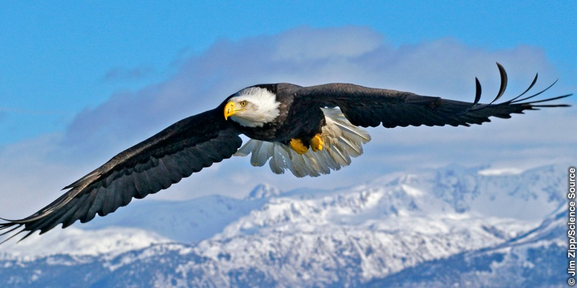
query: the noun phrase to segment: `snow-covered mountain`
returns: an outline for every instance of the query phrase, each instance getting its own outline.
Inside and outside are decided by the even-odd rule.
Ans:
[[[220,196],[213,196],[181,202],[138,201],[106,218],[97,219],[89,224],[28,239],[22,243],[0,246],[0,286],[49,286],[64,280],[70,285],[104,287],[125,286],[198,287],[257,286],[296,287],[362,286],[377,287],[445,287],[453,285],[460,287],[509,287],[519,285],[554,287],[565,283],[564,256],[554,257],[565,249],[563,221],[566,217],[566,166],[559,165],[542,167],[515,174],[500,173],[487,167],[468,168],[452,166],[434,170],[389,174],[368,183],[330,191],[303,189],[285,192],[266,184],[259,185],[244,199],[233,199]]]
[[[366,284],[367,287],[553,287],[567,287],[566,281],[569,275],[565,272],[568,266],[567,253],[567,240],[562,238],[567,229],[567,206],[563,204],[537,227],[519,236],[493,246],[455,254],[449,257],[425,261],[419,264],[383,278],[375,278]]]

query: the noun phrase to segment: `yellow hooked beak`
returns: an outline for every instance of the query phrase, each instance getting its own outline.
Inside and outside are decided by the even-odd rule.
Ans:
[[[234,102],[231,101],[226,104],[224,110],[224,116],[225,120],[228,120],[229,117],[236,114],[239,111],[235,109],[235,105]]]

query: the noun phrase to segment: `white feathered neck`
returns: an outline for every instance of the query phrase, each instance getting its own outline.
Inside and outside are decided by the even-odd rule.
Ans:
[[[230,118],[232,120],[246,127],[261,127],[266,123],[273,121],[280,113],[279,107],[280,103],[276,99],[276,95],[265,88],[255,87],[249,87],[238,92],[237,95],[230,98],[236,105],[240,106],[243,101],[247,102],[244,108]]]

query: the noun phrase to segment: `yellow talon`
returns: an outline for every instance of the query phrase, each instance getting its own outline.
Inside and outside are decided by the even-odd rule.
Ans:
[[[321,139],[320,134],[316,134],[311,140],[311,146],[313,150],[313,151],[317,152],[322,150],[324,145],[324,141]]]
[[[292,149],[296,151],[297,153],[302,154],[306,153],[308,151],[308,147],[304,145],[302,141],[299,139],[291,139],[291,141],[289,143]]]

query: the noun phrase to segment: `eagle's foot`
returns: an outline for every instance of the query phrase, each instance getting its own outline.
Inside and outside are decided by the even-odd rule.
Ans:
[[[324,141],[321,139],[320,134],[316,134],[310,141],[311,147],[312,148],[314,152],[320,151],[322,150],[324,145]]]
[[[290,147],[294,150],[299,154],[303,154],[307,152],[308,150],[308,148],[300,139],[292,138],[289,143]]]

